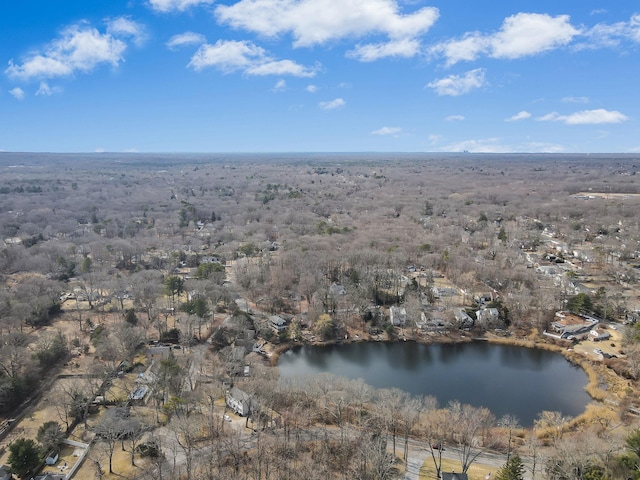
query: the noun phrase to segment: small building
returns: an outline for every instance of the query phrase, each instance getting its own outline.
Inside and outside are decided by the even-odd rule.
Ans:
[[[51,451],[47,456],[45,460],[46,465],[47,465],[51,466],[56,464],[59,458],[59,453],[54,451]]]
[[[170,346],[161,345],[159,346],[154,346],[147,349],[147,354],[151,359],[156,361],[167,360],[170,356],[171,350]]]
[[[404,326],[406,323],[407,316],[405,307],[400,307],[392,306],[390,309],[390,321],[393,326]]]
[[[287,327],[287,322],[281,317],[277,315],[274,315],[269,318],[269,326],[277,333],[279,333],[285,331]]]
[[[343,285],[335,283],[330,284],[329,290],[329,294],[334,297],[337,296],[343,296],[347,294],[346,289]]]
[[[474,323],[474,321],[467,313],[464,309],[459,309],[461,310],[456,311],[454,315],[456,320],[461,328],[472,327]]]
[[[226,405],[234,411],[238,415],[242,416],[246,416],[251,413],[252,401],[252,397],[245,392],[235,387],[230,390],[226,392],[225,397]]]
[[[611,336],[610,332],[602,328],[601,328],[595,327],[597,328],[592,329],[589,334],[590,339],[595,342],[607,340],[607,339],[611,338]]]
[[[493,325],[497,325],[500,321],[499,315],[499,311],[495,308],[482,308],[475,312],[477,323],[483,327],[487,327]]]
[[[149,391],[149,387],[146,385],[138,385],[128,396],[129,401],[134,404],[139,405],[146,403],[147,395]]]

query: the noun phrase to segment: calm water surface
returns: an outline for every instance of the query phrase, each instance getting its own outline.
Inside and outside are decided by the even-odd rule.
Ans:
[[[325,372],[353,379],[361,379],[375,388],[399,388],[415,395],[434,395],[442,406],[453,400],[489,408],[498,418],[507,413],[516,415],[522,425],[530,426],[542,410],[559,411],[568,416],[575,416],[582,413],[590,398],[584,389],[589,380],[582,369],[571,364],[559,353],[506,345],[494,345],[483,342],[456,344],[437,344],[425,345],[408,342],[398,343],[356,343],[344,345],[298,347],[280,355],[279,366],[281,376],[287,378],[312,375]]]

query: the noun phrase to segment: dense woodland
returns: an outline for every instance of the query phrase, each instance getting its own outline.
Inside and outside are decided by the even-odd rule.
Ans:
[[[25,398],[42,395],[72,355],[92,356],[91,375],[57,393],[63,415],[30,446],[49,450],[56,442],[58,429],[69,432],[81,424],[104,452],[93,460],[98,478],[109,478],[114,451],[127,448],[137,469],[129,478],[247,479],[300,478],[398,479],[411,449],[426,449],[438,474],[443,462],[441,444],[456,446],[459,471],[466,471],[482,450],[505,454],[501,478],[523,478],[585,479],[640,478],[640,436],[634,414],[640,370],[640,330],[635,323],[640,307],[640,176],[640,157],[620,155],[411,155],[407,154],[171,155],[105,154],[83,155],[0,153],[0,408],[8,418],[21,409]],[[400,337],[424,341],[445,335],[450,342],[463,328],[478,336],[497,331],[502,339],[532,339],[567,348],[542,336],[559,309],[595,315],[620,327],[625,336],[624,352],[598,366],[618,377],[625,387],[604,394],[587,419],[576,421],[543,411],[534,429],[522,429],[515,418],[495,419],[487,409],[456,403],[438,406],[434,398],[413,398],[399,390],[375,391],[361,383],[324,375],[303,385],[278,381],[277,369],[255,353],[238,357],[237,349],[248,341],[267,342],[276,351],[291,344],[361,338],[392,341]],[[107,380],[126,361],[134,367],[150,341],[181,345],[181,354],[158,362],[148,409],[118,403],[91,414],[95,395],[106,396]],[[230,386],[240,387],[257,399],[250,418],[256,432],[251,436],[228,429],[213,406]],[[484,297],[501,315],[493,325],[462,325],[453,312],[461,307],[471,315]],[[402,305],[408,314],[405,329],[392,326],[388,311]],[[437,294],[441,278],[461,292],[461,301]],[[288,320],[288,329],[276,335],[267,320],[274,313]],[[559,275],[541,273],[540,267],[563,267]],[[251,377],[241,375],[246,364],[251,364]]]

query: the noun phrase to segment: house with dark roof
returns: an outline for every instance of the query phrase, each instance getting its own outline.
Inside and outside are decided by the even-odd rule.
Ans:
[[[465,473],[446,472],[442,472],[441,477],[442,480],[468,480],[468,475]]]
[[[269,324],[272,329],[277,333],[279,333],[286,330],[287,326],[287,322],[281,317],[277,315],[274,315],[269,318]]]

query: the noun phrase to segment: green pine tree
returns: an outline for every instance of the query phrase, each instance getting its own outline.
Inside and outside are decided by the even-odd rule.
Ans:
[[[516,454],[510,458],[504,466],[498,470],[495,480],[523,480],[524,477],[525,467],[520,457]]]

